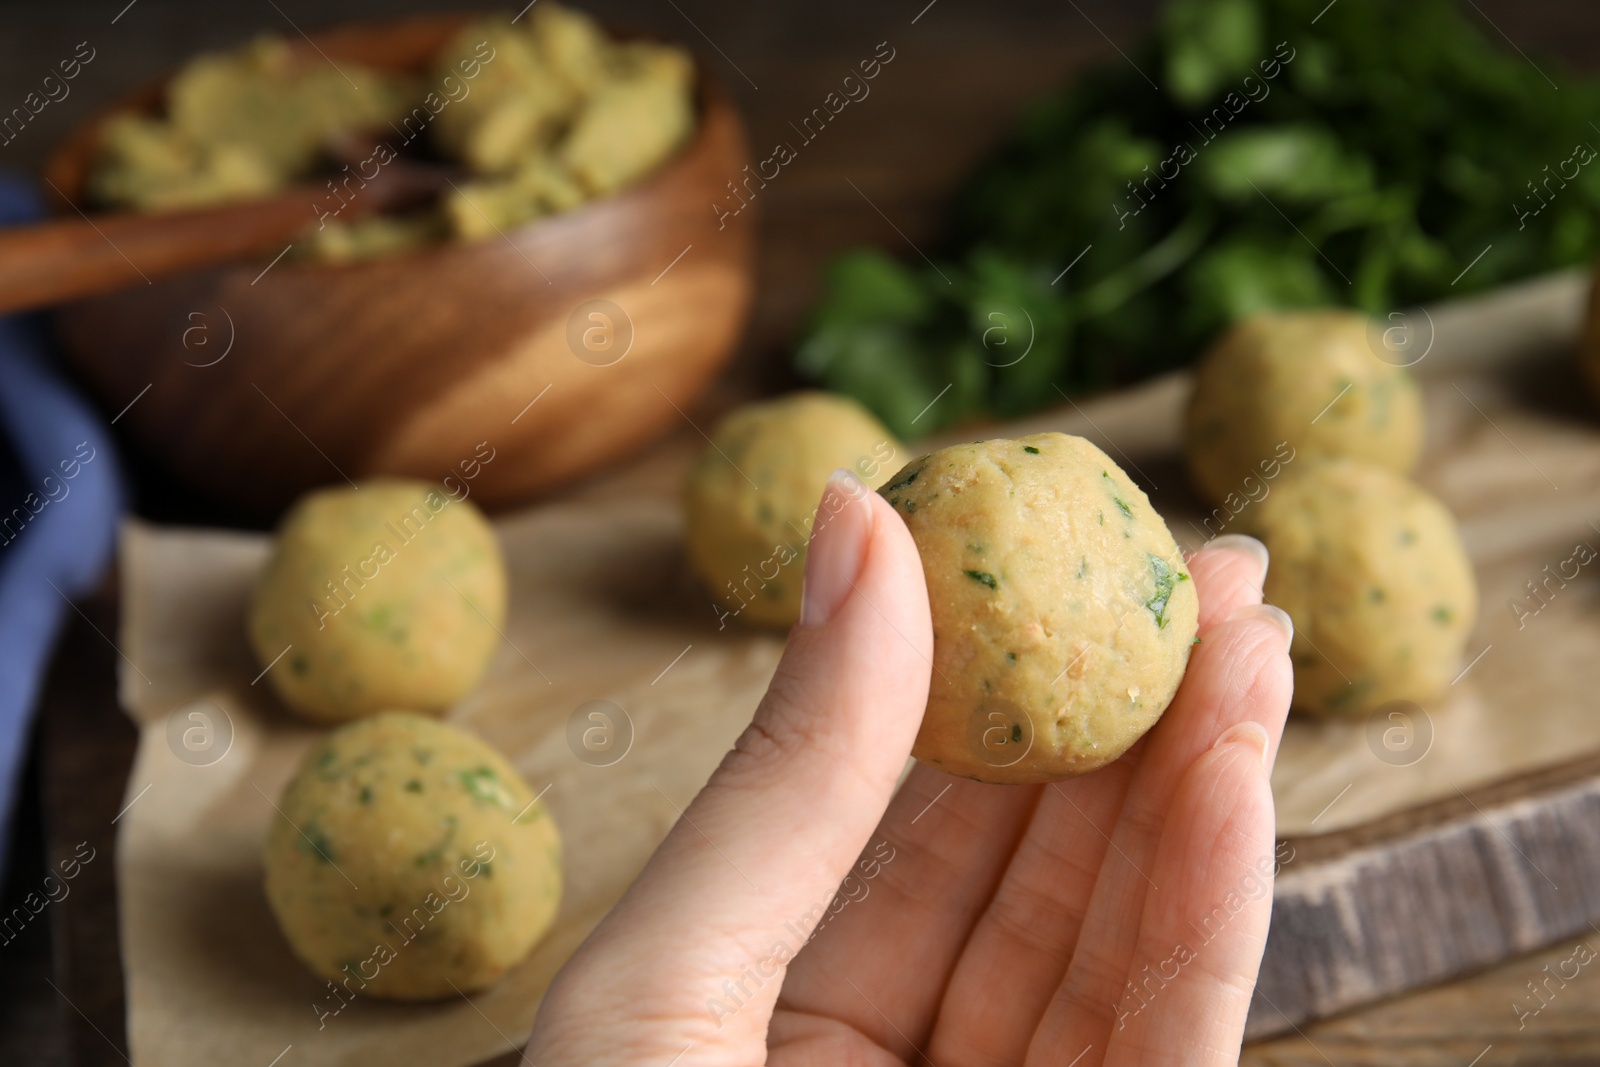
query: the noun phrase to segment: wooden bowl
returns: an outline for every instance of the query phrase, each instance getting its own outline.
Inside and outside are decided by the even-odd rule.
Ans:
[[[274,513],[310,487],[382,474],[465,480],[472,497],[489,507],[520,501],[623,456],[683,422],[685,410],[731,354],[747,315],[753,288],[753,230],[746,212],[720,229],[714,208],[749,159],[741,123],[726,95],[700,70],[699,123],[691,142],[653,176],[615,195],[490,238],[350,264],[258,261],[205,270],[64,306],[55,319],[70,364],[118,421],[133,444],[182,481],[256,514]],[[468,16],[448,16],[341,27],[313,37],[325,55],[390,70],[421,71]],[[46,176],[72,200],[81,199],[101,115],[70,138],[48,162]],[[149,110],[161,99],[158,87],[131,94],[110,110]]]

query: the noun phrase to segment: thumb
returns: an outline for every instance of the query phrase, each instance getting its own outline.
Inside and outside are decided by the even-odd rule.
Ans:
[[[703,1056],[719,1045],[735,1059],[764,1038],[787,962],[800,950],[885,811],[925,709],[931,670],[932,630],[925,581],[916,546],[897,512],[861,482],[842,470],[830,478],[817,513],[806,564],[802,616],[753,721],[663,842],[637,881],[563,971],[541,1010],[539,1030],[559,1021],[563,1003],[580,1004],[589,1029],[607,1001],[604,1038],[618,1043],[617,1027],[642,1029],[621,1043],[636,1055],[661,1043],[664,1063],[692,1041]]]

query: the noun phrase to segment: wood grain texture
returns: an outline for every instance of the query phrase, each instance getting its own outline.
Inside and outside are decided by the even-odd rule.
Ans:
[[[1281,1033],[1307,1021],[1472,972],[1564,939],[1600,934],[1600,895],[1592,891],[1600,878],[1600,755],[1474,790],[1345,831],[1282,841],[1279,856],[1287,858],[1274,889],[1273,921],[1247,1033],[1254,1038]],[[1552,990],[1522,997],[1525,1010],[1536,1013]],[[1568,977],[1554,979],[1563,989],[1583,968],[1567,967]]]
[[[1537,1016],[1521,1024],[1512,1007],[1531,999],[1526,983],[1542,979],[1546,969],[1565,966],[1581,938],[1574,937],[1537,954],[1515,959],[1478,974],[1301,1027],[1298,1033],[1245,1045],[1240,1062],[1243,1067],[1469,1067],[1504,1067],[1509,1064],[1593,1065],[1600,1047],[1600,985],[1589,966]],[[1600,936],[1591,934],[1586,943],[1591,948],[1600,947]]]
[[[70,892],[48,908],[56,956],[56,989],[72,1062],[80,1067],[126,1065],[125,1007],[116,903],[116,819],[126,801],[124,795],[138,734],[116,703],[118,655],[104,635],[119,632],[115,575],[105,581],[100,592],[81,605],[82,614],[70,613],[63,640],[50,669],[40,709],[41,772],[47,867],[56,871],[86,843],[94,854],[68,885]]]
[[[723,91],[702,75],[699,126],[689,144],[657,173],[614,196],[476,242],[448,244],[352,264],[261,261],[192,273],[65,307],[56,319],[71,364],[112,413],[150,389],[121,422],[135,447],[190,486],[268,517],[311,486],[392,473],[439,480],[473,459],[483,441],[496,457],[473,481],[476,498],[488,506],[521,500],[618,458],[683,421],[683,411],[733,352],[752,296],[753,217],[720,224],[713,207],[749,159],[741,122]],[[327,54],[400,70],[413,69],[463,23],[458,16],[332,30],[316,39]],[[76,197],[93,139],[92,123],[49,165],[53,182]],[[205,348],[185,343],[198,323],[205,329]],[[134,106],[149,106],[146,91],[133,95]],[[606,301],[592,320],[587,303]]]
[[[0,232],[0,313],[24,310],[128,288],[197,268],[249,257],[270,246],[274,251],[304,228],[308,203],[315,202],[316,191],[301,189],[268,198],[218,208],[153,215],[121,214],[97,219],[70,217]],[[351,207],[373,207],[373,200],[358,200]]]

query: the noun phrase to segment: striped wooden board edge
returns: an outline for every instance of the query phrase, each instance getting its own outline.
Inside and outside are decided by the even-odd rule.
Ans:
[[[1600,930],[1600,753],[1484,786],[1340,832],[1280,840],[1271,929],[1247,1027],[1247,1040],[1282,1034],[1312,1020],[1476,971],[1580,933]]]

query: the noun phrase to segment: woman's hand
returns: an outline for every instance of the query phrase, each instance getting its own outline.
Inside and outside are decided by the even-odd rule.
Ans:
[[[1260,603],[1266,551],[1248,538],[1223,538],[1189,560],[1200,598],[1200,636],[1180,690],[1160,722],[1122,759],[1086,777],[1040,786],[983,785],[918,765],[897,794],[894,789],[926,705],[933,647],[928,602],[917,549],[895,510],[857,483],[838,475],[828,486],[807,559],[803,616],[754,720],[623,898],[558,975],[543,1003],[526,1054],[535,1065],[868,1064],[1235,1064],[1270,917],[1274,818],[1268,774],[1291,695],[1288,616]]]

